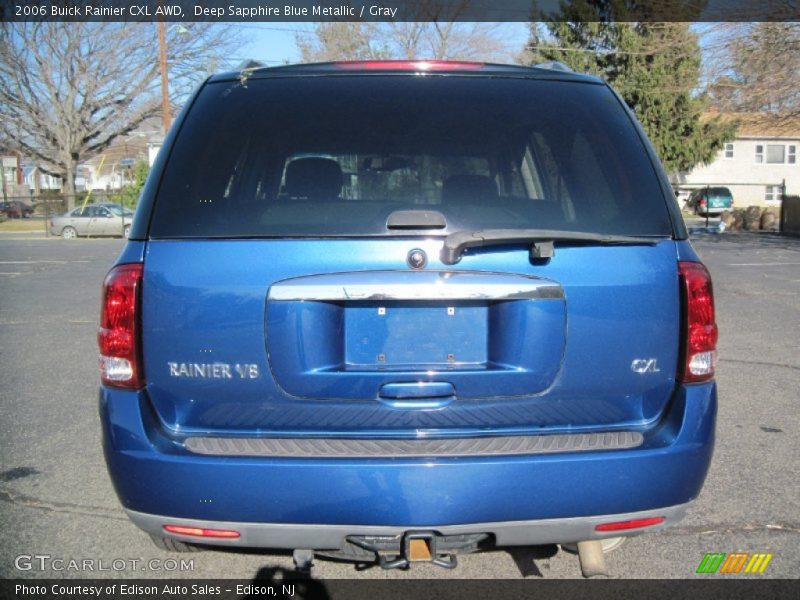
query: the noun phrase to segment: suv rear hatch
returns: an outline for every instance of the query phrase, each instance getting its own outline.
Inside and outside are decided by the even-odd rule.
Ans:
[[[525,69],[506,72],[449,72],[425,75],[335,70],[307,78],[299,71],[265,70],[247,78],[219,77],[205,85],[184,118],[169,154],[154,203],[145,257],[142,330],[147,391],[156,414],[167,427],[184,432],[243,435],[382,437],[461,436],[538,431],[609,431],[644,427],[658,419],[672,395],[677,367],[680,317],[676,252],[663,190],[633,123],[610,89],[590,78]],[[441,253],[445,243],[473,230],[549,230],[538,237],[509,237]]]

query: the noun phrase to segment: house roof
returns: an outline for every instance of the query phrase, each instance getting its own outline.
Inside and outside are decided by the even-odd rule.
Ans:
[[[792,116],[780,116],[773,113],[759,112],[724,112],[710,111],[703,114],[703,119],[711,119],[717,117],[726,122],[738,122],[736,137],[771,138],[800,138],[800,115]]]

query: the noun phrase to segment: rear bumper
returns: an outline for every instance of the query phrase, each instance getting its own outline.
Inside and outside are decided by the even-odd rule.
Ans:
[[[376,536],[399,537],[410,529],[432,531],[441,536],[481,533],[491,534],[497,546],[517,546],[575,542],[638,534],[645,530],[639,529],[613,532],[599,532],[594,529],[598,524],[658,516],[664,517],[665,521],[656,526],[647,527],[646,531],[654,531],[675,524],[683,518],[690,505],[685,504],[652,511],[599,516],[487,523],[474,523],[462,525],[402,527],[351,525],[256,523],[183,519],[142,513],[128,510],[127,514],[136,525],[148,533],[161,537],[170,537],[189,542],[240,547],[265,547],[279,549],[335,550],[343,547],[347,536]],[[200,528],[232,530],[240,533],[240,537],[233,539],[211,539],[165,533],[163,526],[167,524],[191,526]]]
[[[697,208],[699,212],[703,214],[715,215],[719,215],[726,211],[734,210],[730,207],[714,207],[708,208],[701,206]]]
[[[446,535],[452,532],[493,532],[503,544],[530,544],[607,537],[594,532],[596,523],[632,518],[639,513],[665,517],[664,527],[680,519],[686,507],[700,492],[713,452],[717,388],[711,383],[679,387],[661,423],[643,432],[643,444],[631,449],[504,456],[332,458],[278,458],[262,456],[215,456],[194,454],[165,434],[156,423],[144,393],[101,389],[100,405],[105,454],[111,478],[121,502],[139,527],[159,534],[164,523],[189,524],[241,531],[240,545],[321,549],[345,536],[376,531],[402,532],[411,529],[433,529]]]

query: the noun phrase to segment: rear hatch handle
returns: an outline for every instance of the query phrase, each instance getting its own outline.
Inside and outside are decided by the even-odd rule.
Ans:
[[[438,398],[443,398],[455,396],[455,390],[453,384],[446,382],[402,382],[400,383],[388,383],[383,385],[380,389],[379,395],[383,398],[400,400],[407,399]]]
[[[378,400],[384,405],[394,409],[408,410],[429,409],[442,409],[455,399],[455,388],[450,382],[440,382],[420,381],[418,382],[408,382],[386,383],[379,389]]]
[[[548,259],[554,256],[554,242],[567,242],[609,245],[655,245],[664,238],[658,237],[642,237],[540,229],[486,229],[486,230],[453,232],[446,237],[439,257],[445,265],[457,264],[466,248],[511,244],[531,244],[531,257]]]

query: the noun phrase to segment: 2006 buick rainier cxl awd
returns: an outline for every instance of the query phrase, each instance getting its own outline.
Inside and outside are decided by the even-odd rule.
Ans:
[[[458,554],[484,547],[577,542],[584,567],[602,558],[602,542],[675,524],[700,492],[712,454],[716,408],[716,329],[710,276],[690,245],[667,178],[635,117],[604,82],[551,64],[536,68],[445,62],[356,62],[266,68],[213,76],[194,95],[175,124],[146,183],[127,244],[105,281],[99,342],[102,379],[100,402],[106,459],[117,494],[131,519],[165,549],[184,550],[198,544],[293,549],[296,562],[307,567],[315,553],[400,568],[416,560],[454,567]]]

